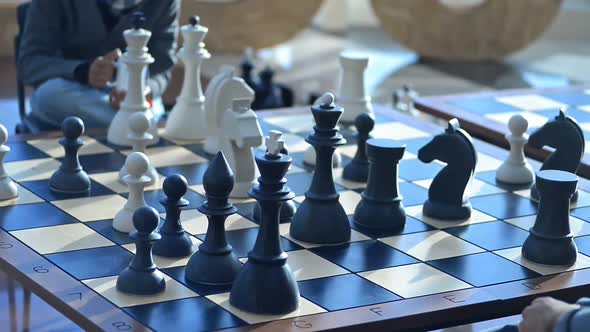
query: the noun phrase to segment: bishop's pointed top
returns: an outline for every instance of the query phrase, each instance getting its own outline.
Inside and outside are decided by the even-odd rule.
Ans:
[[[232,190],[234,185],[234,175],[223,153],[220,150],[215,157],[211,161],[203,177],[203,185],[207,196],[224,197],[228,196]]]

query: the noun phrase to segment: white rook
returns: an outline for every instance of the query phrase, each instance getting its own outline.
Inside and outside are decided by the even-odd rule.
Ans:
[[[369,61],[369,56],[357,54],[342,52],[339,57],[341,69],[338,97],[336,101],[344,109],[341,121],[344,123],[354,123],[356,116],[362,113],[373,113],[370,96],[367,95],[365,85],[364,74]]]

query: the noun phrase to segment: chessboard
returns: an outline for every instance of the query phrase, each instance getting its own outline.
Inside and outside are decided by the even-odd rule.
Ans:
[[[83,139],[88,143],[80,151],[80,161],[92,179],[91,193],[83,197],[57,195],[48,190],[48,178],[59,165],[64,152],[57,143],[59,132],[40,137],[13,137],[7,144],[13,149],[7,156],[5,166],[19,186],[20,195],[16,200],[0,202],[0,267],[80,326],[87,330],[124,331],[128,330],[189,331],[227,330],[232,331],[310,331],[332,329],[367,331],[380,330],[422,330],[440,328],[517,314],[537,295],[552,295],[567,301],[590,292],[590,182],[580,177],[578,201],[571,206],[571,225],[580,252],[576,264],[568,269],[536,265],[520,258],[521,247],[535,219],[537,204],[530,199],[528,187],[503,185],[495,182],[495,170],[507,155],[507,151],[475,139],[479,158],[475,178],[469,188],[473,210],[471,219],[459,222],[446,222],[422,216],[422,209],[432,177],[445,165],[436,162],[425,165],[416,158],[417,150],[444,129],[375,104],[376,124],[372,136],[397,140],[406,144],[406,152],[399,166],[399,187],[408,216],[405,227],[397,232],[374,231],[359,228],[354,223],[351,241],[343,245],[318,246],[296,241],[289,236],[289,224],[280,224],[281,241],[300,289],[300,306],[296,312],[283,316],[254,315],[234,309],[229,303],[229,287],[191,284],[184,279],[184,268],[188,259],[173,259],[155,256],[155,262],[165,275],[167,286],[165,292],[152,296],[133,296],[117,292],[116,277],[131,261],[136,247],[128,236],[112,229],[112,219],[126,201],[127,189],[117,181],[117,173],[129,151],[107,143],[104,131],[89,131]],[[191,205],[181,213],[183,225],[195,244],[201,243],[206,233],[206,217],[194,209],[204,201],[202,179],[210,157],[203,152],[202,145],[163,138],[160,143],[147,149],[147,155],[162,177],[177,173],[186,176],[191,189],[186,196]],[[288,185],[296,194],[295,203],[301,202],[312,178],[311,170],[302,163],[307,145],[303,138],[310,132],[313,120],[307,107],[259,112],[260,125],[265,133],[272,129],[282,131],[294,162],[287,175]],[[232,200],[239,211],[226,222],[228,240],[239,257],[245,258],[257,236],[257,224],[253,222],[252,212],[256,202],[250,199]],[[352,216],[364,185],[341,179],[342,169],[334,169],[334,176],[341,203],[348,214]],[[344,164],[351,160],[356,148],[352,128],[340,128],[349,143],[340,148]],[[146,201],[165,217],[163,207],[157,202],[163,195],[160,182],[146,190]],[[539,163],[531,159],[532,166],[538,170]]]
[[[560,107],[567,107],[567,114],[575,119],[583,130],[587,147],[590,140],[590,85],[583,85],[555,88],[506,90],[466,94],[435,96],[418,98],[415,103],[416,108],[441,119],[449,119],[456,118],[460,120],[463,128],[468,130],[470,134],[493,144],[508,148],[508,143],[504,136],[509,133],[507,123],[512,115],[519,114],[526,118],[529,124],[529,133],[544,125],[548,120],[557,117]],[[590,151],[586,149],[578,174],[590,178]],[[540,150],[527,147],[526,153],[537,160],[543,160],[550,151],[546,149]]]

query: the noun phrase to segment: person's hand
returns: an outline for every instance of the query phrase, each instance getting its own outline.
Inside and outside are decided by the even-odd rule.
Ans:
[[[105,55],[97,58],[91,63],[88,74],[88,84],[96,88],[104,88],[110,80],[112,80],[114,76],[116,67],[115,62],[121,55],[121,51],[118,49],[114,49]]]
[[[110,104],[113,109],[118,110],[126,95],[126,91],[122,90],[113,89],[110,94],[109,99]],[[145,91],[144,89],[144,94],[148,100],[148,102],[151,98],[151,90],[149,86],[146,86]]]
[[[519,332],[552,332],[560,316],[572,310],[579,308],[579,305],[571,304],[548,297],[539,297],[523,310],[522,315],[523,319],[520,323],[519,328]]]

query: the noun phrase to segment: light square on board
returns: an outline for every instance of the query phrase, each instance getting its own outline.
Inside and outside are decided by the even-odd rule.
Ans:
[[[82,198],[56,201],[50,202],[55,206],[79,220],[83,222],[108,219],[113,219],[116,215],[124,206],[126,202],[126,199],[118,195],[105,195],[99,196]]]
[[[281,139],[285,142],[285,146],[290,154],[300,152],[306,151],[310,144],[306,142],[304,138],[301,136],[289,133],[282,133]],[[261,146],[257,147],[257,150],[264,152],[266,151],[266,144],[262,144]]]
[[[208,224],[207,216],[195,209],[190,209],[181,211],[180,220],[185,231],[193,235],[204,234],[207,232]],[[227,231],[234,230],[257,227],[258,225],[236,213],[227,217],[224,224]],[[162,212],[161,217],[165,219],[166,214]]]
[[[485,250],[468,242],[463,240],[443,231],[437,230],[420,232],[388,237],[380,239],[380,241],[422,261],[427,261],[472,254],[485,251]]]
[[[543,126],[548,120],[548,118],[544,116],[535,113],[522,111],[523,112],[517,112],[495,113],[491,113],[485,114],[485,117],[491,119],[495,121],[503,124],[507,126],[508,123],[511,117],[515,115],[520,115],[524,117],[528,122],[529,128],[535,128]]]
[[[164,167],[178,165],[194,164],[207,162],[206,159],[181,146],[170,145],[172,146],[165,146],[149,148],[146,149],[146,154],[154,167]],[[125,151],[121,151],[123,154],[128,155],[133,151],[127,150]]]
[[[483,181],[473,178],[466,189],[468,197],[472,197],[493,194],[505,192],[505,190],[495,186],[489,184]],[[426,179],[424,180],[414,181],[415,184],[427,189],[429,188],[433,180],[434,179]]]
[[[406,211],[407,215],[411,216],[432,226],[442,229],[450,227],[461,226],[471,224],[486,222],[496,220],[496,218],[475,209],[472,209],[471,217],[466,220],[454,221],[442,220],[430,217],[423,215],[423,205],[418,205],[414,206],[406,207]]]
[[[423,263],[412,264],[371,271],[363,272],[359,273],[359,275],[405,298],[408,298],[452,291],[462,289],[471,288],[472,286],[456,278],[427,265]]]
[[[290,236],[290,223],[283,223],[279,225],[280,235],[285,238],[297,244],[306,249],[322,246],[321,244],[317,244],[309,243],[297,240]],[[360,241],[369,240],[369,237],[351,228],[351,238],[350,242],[356,242]]]
[[[42,254],[50,254],[60,252],[101,247],[111,246],[115,244],[92,229],[81,223],[69,224],[21,230],[11,232],[11,234],[36,251]]]
[[[177,281],[164,274],[164,278],[166,283],[166,287],[164,292],[158,294],[141,296],[122,293],[116,289],[116,283],[118,276],[113,276],[101,278],[84,280],[83,281],[86,285],[105,298],[119,307],[127,307],[145,304],[169,301],[185,298],[194,297],[198,297],[199,295]]]
[[[26,142],[49,155],[54,158],[60,158],[65,156],[65,152],[63,146],[58,143],[61,138],[40,139],[30,140]],[[79,155],[87,155],[96,154],[107,153],[114,152],[111,148],[103,144],[91,137],[87,136],[83,136],[79,137],[86,143],[81,147],[79,151]]]
[[[291,313],[284,315],[262,315],[249,313],[236,308],[229,303],[229,299],[230,293],[223,293],[221,294],[209,295],[207,298],[241,319],[250,324],[254,324],[282,319],[291,318],[326,312],[326,310],[306,299],[302,297],[299,298],[299,306],[297,310]]]
[[[484,153],[478,152],[478,158],[476,168],[476,172],[494,171],[498,169],[501,165],[503,161]]]
[[[191,255],[184,257],[166,257],[160,256],[153,254],[154,262],[158,268],[163,269],[181,266],[186,266]],[[137,253],[136,252],[136,247],[135,243],[130,243],[121,246],[133,254]],[[193,250],[196,251],[198,250],[198,246],[202,243],[199,239],[191,236],[190,238],[193,243]]]
[[[291,269],[297,281],[321,278],[325,277],[346,274],[350,272],[333,263],[307,250],[296,250],[288,252],[288,258],[287,262]]]
[[[294,133],[304,132],[309,131],[309,132],[313,131],[313,127],[315,124],[312,114],[309,112],[300,114],[281,116],[276,116],[265,118],[264,121],[268,123],[281,128],[287,132]]]
[[[232,204],[252,203],[256,202],[256,200],[252,198],[248,197],[246,198],[229,198],[229,202]],[[189,189],[203,196],[207,196],[203,184],[196,184],[198,185],[189,186]]]
[[[511,96],[497,97],[496,100],[502,103],[510,105],[522,110],[533,111],[559,108],[567,105],[548,98],[544,97],[540,95],[532,94],[526,95],[519,95]]]
[[[340,196],[339,201],[343,207],[347,215],[351,215],[354,214],[355,210],[356,207],[361,200],[361,196],[360,194],[356,192],[351,190],[349,190],[345,191],[339,192]]]
[[[18,196],[16,198],[5,200],[0,201],[0,207],[16,205],[20,205],[36,203],[43,202],[43,199],[39,197],[19,184],[16,184],[18,192]]]
[[[590,257],[584,255],[578,252],[578,255],[575,264],[569,267],[559,267],[537,264],[526,259],[522,257],[522,247],[516,247],[495,251],[493,252],[518,264],[536,272],[543,275],[547,275],[588,268],[590,267]]]
[[[404,141],[406,140],[418,138],[431,137],[432,135],[423,131],[407,125],[400,122],[386,122],[388,123],[376,124],[371,134],[374,137]]]
[[[118,172],[108,172],[102,173],[89,174],[90,178],[108,188],[116,193],[128,193],[129,189],[127,185],[120,182],[118,176]],[[163,181],[165,180],[165,176],[159,174],[158,181],[152,185],[145,187],[144,191],[158,190],[162,188]]]
[[[569,219],[570,229],[574,236],[581,236],[590,234],[590,223],[584,221],[580,219],[570,215]],[[505,221],[524,230],[528,231],[532,227],[533,227],[536,219],[536,215],[529,215],[531,216],[526,216],[508,219],[505,219]]]
[[[36,159],[20,161],[10,162],[4,164],[7,172],[10,177],[19,182],[49,179],[56,170],[60,167],[61,163],[55,159],[49,158],[45,158],[41,159]]]

